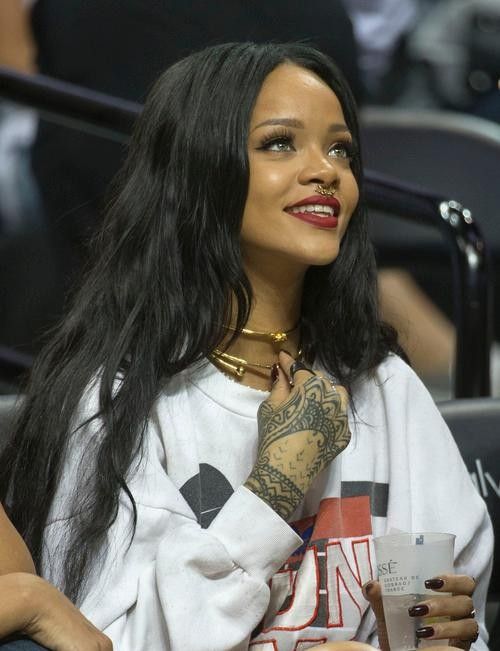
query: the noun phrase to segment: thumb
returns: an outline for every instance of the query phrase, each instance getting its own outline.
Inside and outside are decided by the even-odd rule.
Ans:
[[[377,630],[379,641],[379,646],[382,651],[390,651],[382,599],[380,582],[374,580],[363,585],[363,594],[368,601],[375,615],[377,623]]]
[[[266,401],[274,408],[275,408],[287,400],[290,394],[291,388],[289,384],[288,377],[278,363],[273,366],[271,377],[272,385],[270,394]]]

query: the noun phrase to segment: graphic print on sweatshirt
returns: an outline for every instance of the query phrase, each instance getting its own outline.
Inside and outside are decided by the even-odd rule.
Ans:
[[[371,516],[387,517],[388,485],[379,483],[342,481],[341,496],[321,499],[317,514],[290,524],[304,541],[270,581],[271,594],[269,607],[264,620],[252,636],[251,649],[257,651],[278,651],[282,649],[303,651],[322,642],[353,638],[369,605],[362,595],[362,585],[375,576],[375,562],[373,557]],[[219,470],[208,464],[200,464],[200,473],[186,482],[180,490],[194,512],[202,527],[207,528],[234,490],[229,482]]]

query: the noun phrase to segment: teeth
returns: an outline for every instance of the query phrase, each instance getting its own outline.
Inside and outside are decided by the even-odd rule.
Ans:
[[[307,212],[319,214],[324,214],[330,216],[336,215],[333,209],[331,206],[315,204],[309,204],[307,205],[303,205],[299,207],[293,207],[289,210],[294,213],[302,213]]]

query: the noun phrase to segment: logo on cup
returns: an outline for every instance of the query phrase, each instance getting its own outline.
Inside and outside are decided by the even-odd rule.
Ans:
[[[379,576],[390,574],[397,574],[397,568],[398,562],[390,560],[385,563],[381,563],[377,565],[378,573]]]

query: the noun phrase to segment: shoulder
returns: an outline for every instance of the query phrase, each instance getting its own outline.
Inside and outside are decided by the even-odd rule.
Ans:
[[[355,413],[355,420],[359,423],[370,423],[386,432],[391,436],[396,436],[400,441],[408,437],[422,436],[422,432],[431,432],[442,431],[445,438],[449,436],[445,423],[434,400],[421,380],[408,364],[396,354],[390,354],[373,372],[360,379],[353,387],[353,401]]]
[[[403,382],[410,384],[414,386],[419,386],[425,389],[424,385],[408,363],[403,360],[400,356],[394,353],[390,353],[378,366],[374,372],[374,379],[380,382],[398,383]]]
[[[413,399],[418,398],[435,404],[428,390],[412,368],[401,358],[391,352],[371,373],[365,375],[356,382],[353,388],[354,400],[365,400],[371,397],[378,400],[383,399],[402,399],[411,394]]]

